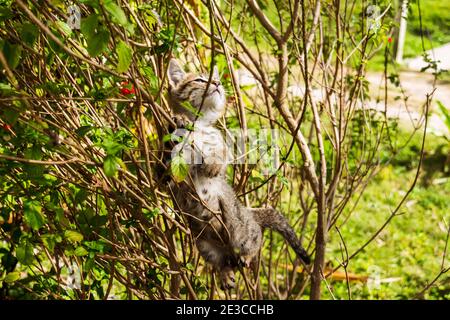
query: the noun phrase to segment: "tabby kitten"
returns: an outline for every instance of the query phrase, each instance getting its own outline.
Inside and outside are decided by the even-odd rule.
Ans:
[[[191,130],[184,133],[184,140],[174,147],[173,154],[181,154],[189,165],[189,176],[184,183],[171,183],[175,196],[176,206],[187,215],[200,254],[219,272],[222,285],[226,288],[235,287],[234,270],[240,265],[249,267],[251,260],[257,255],[262,244],[262,228],[271,228],[282,234],[302,261],[308,264],[310,260],[287,220],[273,208],[250,208],[243,206],[237,198],[231,186],[227,183],[225,175],[228,158],[225,142],[219,130],[214,126],[225,111],[225,93],[216,67],[214,67],[212,78],[209,84],[209,75],[198,75],[184,72],[177,61],[173,59],[169,62],[168,74],[169,84],[169,102],[174,113],[177,126],[183,128],[191,126]]]

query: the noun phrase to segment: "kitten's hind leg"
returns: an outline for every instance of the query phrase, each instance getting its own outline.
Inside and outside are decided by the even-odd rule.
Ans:
[[[236,284],[235,281],[235,274],[233,268],[227,266],[219,270],[219,274],[221,285],[221,289],[223,290],[227,289],[228,290],[234,288]]]
[[[266,208],[254,208],[250,209],[259,225],[264,228],[270,228],[280,233],[287,241],[293,249],[297,255],[304,263],[308,264],[311,262],[309,256],[306,251],[302,246],[292,227],[284,216],[272,207]]]
[[[202,257],[209,263],[213,265],[215,270],[218,271],[222,289],[230,289],[235,287],[235,279],[234,270],[237,265],[236,260],[226,247],[219,245],[213,241],[202,239],[197,239],[197,247]]]

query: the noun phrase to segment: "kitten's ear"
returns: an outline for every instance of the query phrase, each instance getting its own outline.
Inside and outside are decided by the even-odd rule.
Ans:
[[[215,65],[214,64],[213,71],[213,78],[217,80],[221,79],[220,78],[217,66]]]
[[[168,71],[167,71],[169,82],[171,86],[176,86],[185,76],[185,72],[184,72],[176,59],[171,59],[169,63]]]

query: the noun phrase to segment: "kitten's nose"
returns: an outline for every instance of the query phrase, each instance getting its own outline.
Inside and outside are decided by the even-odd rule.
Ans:
[[[212,83],[215,85],[217,86],[215,87],[219,87],[221,83],[219,82],[221,81],[213,80],[212,79]]]

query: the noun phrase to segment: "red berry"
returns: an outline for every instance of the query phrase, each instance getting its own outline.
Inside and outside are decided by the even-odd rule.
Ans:
[[[120,88],[120,92],[124,95],[128,95],[133,94],[135,93],[135,89],[133,84],[129,85],[128,82],[129,81],[124,81],[121,83],[122,87]]]
[[[389,44],[390,43],[392,42],[392,38],[390,36],[388,39]]]
[[[4,124],[3,127],[3,129],[8,130],[6,131],[11,131],[11,126],[8,124]]]
[[[123,95],[128,95],[132,92],[128,89],[126,88],[121,88],[121,90],[120,90]]]

